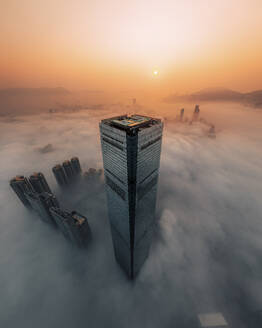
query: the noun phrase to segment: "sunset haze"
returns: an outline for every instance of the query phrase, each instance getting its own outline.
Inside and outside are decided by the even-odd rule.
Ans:
[[[165,0],[161,1],[122,1],[118,0],[106,1],[65,1],[53,0],[41,1],[37,0],[13,1],[1,1],[0,20],[0,34],[2,49],[0,54],[1,88],[14,87],[53,87],[62,86],[72,90],[88,89],[121,92],[131,90],[159,96],[165,96],[170,93],[183,93],[195,91],[204,87],[222,86],[242,91],[247,91],[262,88],[262,4],[260,0],[180,1]]]

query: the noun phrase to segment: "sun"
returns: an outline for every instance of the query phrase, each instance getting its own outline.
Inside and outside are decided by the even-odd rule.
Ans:
[[[157,71],[159,70],[154,70],[153,73],[154,76],[157,76],[159,72]]]

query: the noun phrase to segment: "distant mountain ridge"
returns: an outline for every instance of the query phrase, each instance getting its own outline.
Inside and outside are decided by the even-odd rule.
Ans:
[[[56,87],[54,88],[10,88],[0,89],[0,97],[13,96],[41,96],[60,95],[65,95],[70,94],[70,91],[62,87]]]
[[[237,102],[256,107],[262,107],[262,90],[257,90],[252,92],[244,93],[238,92],[230,89],[222,88],[207,88],[209,89],[204,89],[194,93],[185,95],[170,95],[162,100],[167,103],[171,103],[181,101],[191,101],[189,102],[201,101],[205,102],[208,101]]]
[[[56,106],[57,102],[67,102],[69,98],[73,98],[71,92],[66,89],[62,87],[58,87],[54,88],[12,88],[0,89],[0,115],[12,114],[16,114],[35,113],[43,111]]]

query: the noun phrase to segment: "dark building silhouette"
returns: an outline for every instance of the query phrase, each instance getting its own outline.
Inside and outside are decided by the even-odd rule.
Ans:
[[[183,119],[184,113],[184,108],[182,108],[180,112],[180,120],[182,123]]]
[[[67,160],[63,162],[63,166],[67,179],[68,182],[72,182],[72,181],[74,177],[74,173],[73,168],[70,161],[68,160]]]
[[[200,111],[199,106],[200,105],[195,105],[195,110],[194,108],[193,116],[192,120],[195,121],[197,121],[199,116]]]
[[[39,173],[35,173],[29,177],[30,184],[32,185],[34,191],[38,193],[46,192],[48,193],[52,193],[44,176],[40,171]]]
[[[52,168],[52,170],[54,175],[57,182],[59,186],[63,187],[63,186],[67,185],[67,178],[64,171],[63,167],[59,164],[58,164],[56,165]]]
[[[211,125],[209,130],[208,133],[208,137],[212,138],[216,138],[215,126],[213,125]]]
[[[71,160],[71,165],[75,174],[78,175],[80,175],[82,171],[79,159],[77,158],[79,157],[73,157]]]
[[[160,160],[162,136],[163,124],[159,119],[137,115],[129,116],[125,115],[106,119],[101,121],[100,126],[100,132],[106,185],[108,209],[115,255],[118,262],[130,278],[135,277],[148,255],[152,238],[155,221],[155,209],[156,203],[158,175]]]
[[[59,186],[63,187],[72,183],[76,182],[81,175],[82,171],[81,165],[78,157],[73,157],[70,162],[69,160],[64,161],[62,165],[58,164],[52,168],[53,173]]]
[[[89,168],[88,171],[84,172],[83,174],[83,178],[87,181],[93,181],[97,180],[101,177],[102,173],[102,169]]]
[[[25,207],[30,208],[31,206],[26,196],[26,193],[32,191],[32,188],[27,178],[23,176],[16,176],[16,177],[10,180],[10,185],[11,187],[17,195]]]
[[[39,194],[35,192],[30,192],[26,194],[26,196],[28,200],[31,205],[32,209],[36,211],[44,222],[50,223],[55,225],[55,222],[51,214],[50,209],[51,207],[55,207],[59,208],[59,204],[56,198],[53,194],[45,192]]]
[[[57,207],[53,207],[50,211],[57,225],[60,229],[65,237],[67,239],[75,245],[79,247],[85,247],[89,241],[91,237],[91,231],[88,223],[87,218],[75,211],[71,212],[64,211]]]

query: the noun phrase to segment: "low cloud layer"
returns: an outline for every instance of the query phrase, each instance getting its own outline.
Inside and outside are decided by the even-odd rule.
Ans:
[[[100,119],[115,114],[105,110],[63,114],[55,113],[0,121],[1,138],[0,143],[1,156],[0,169],[0,218],[0,288],[1,292],[0,327],[127,327],[149,328],[168,327],[197,327],[197,314],[205,312],[222,312],[230,327],[255,327],[254,312],[262,308],[261,258],[262,254],[262,190],[261,113],[238,107],[223,107],[215,114],[215,104],[203,108],[202,115],[216,126],[217,139],[209,139],[201,125],[176,125],[169,120],[176,114],[167,111],[162,115],[167,118],[164,133],[158,194],[157,221],[154,240],[149,257],[135,282],[128,281],[115,261],[107,215],[106,198],[103,185],[89,186],[77,193],[61,195],[51,172],[52,166],[74,156],[78,156],[84,169],[102,167],[98,125]],[[58,232],[42,222],[37,216],[23,208],[7,183],[16,174],[28,175],[34,171],[40,171],[44,173],[51,187],[65,209],[76,209],[88,217],[94,239],[87,250],[74,249]],[[47,144],[52,144],[54,150],[50,152],[35,151]]]

